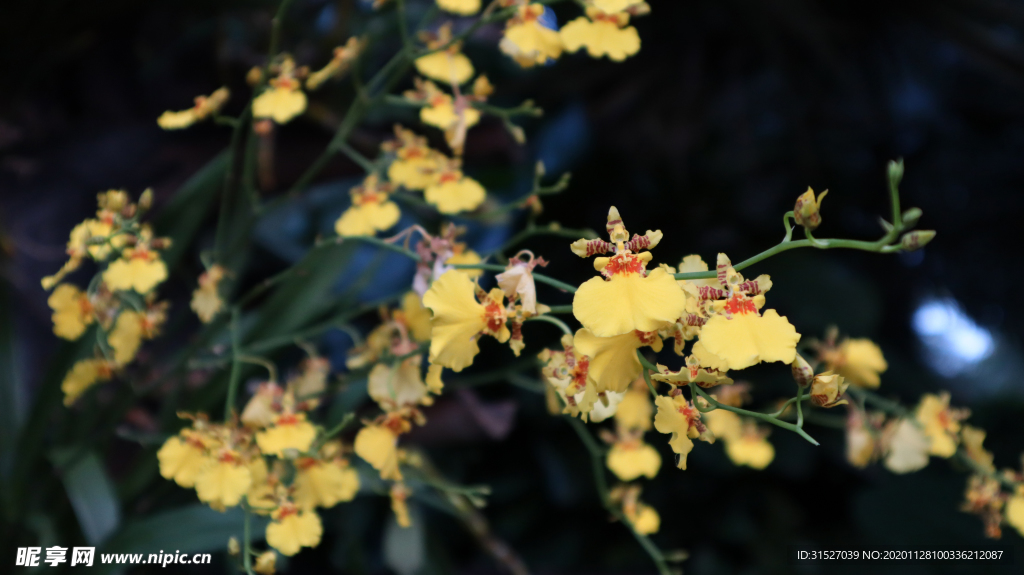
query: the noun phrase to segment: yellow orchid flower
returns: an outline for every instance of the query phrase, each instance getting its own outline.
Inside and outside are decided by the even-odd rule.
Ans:
[[[838,347],[826,346],[820,349],[819,358],[826,363],[827,369],[834,371],[855,385],[870,388],[877,388],[880,384],[880,374],[886,371],[888,366],[880,348],[870,340],[862,338],[860,339],[847,339],[841,342]]]
[[[256,434],[256,442],[263,454],[274,455],[280,458],[285,456],[285,450],[292,450],[302,453],[308,451],[316,437],[316,428],[307,421],[304,413],[285,413],[278,416],[270,426]]]
[[[507,313],[503,303],[504,295],[499,288],[495,288],[478,303],[475,293],[478,288],[466,275],[450,269],[434,282],[423,298],[424,306],[432,310],[433,316],[431,321],[432,329],[430,352],[430,364],[443,366],[458,372],[470,365],[479,351],[477,340],[480,334],[491,335],[503,343],[509,339],[511,333],[506,325]]]
[[[87,294],[70,284],[59,284],[46,301],[53,312],[52,317],[54,334],[66,340],[76,340],[94,320],[92,305]]]
[[[589,6],[586,11],[586,17],[580,17],[566,24],[559,33],[566,51],[573,53],[585,47],[589,55],[594,58],[605,56],[614,61],[620,61],[639,52],[641,43],[639,36],[635,28],[629,25],[629,14],[625,12],[607,13]]]
[[[452,167],[450,163],[447,167],[441,169],[435,181],[424,189],[424,199],[435,206],[441,214],[455,214],[474,210],[482,204],[486,198],[486,190],[474,179],[464,175],[457,167]]]
[[[378,231],[385,231],[397,223],[401,215],[398,206],[388,198],[392,189],[391,185],[385,182],[380,182],[376,174],[370,174],[360,186],[353,187],[350,191],[352,206],[345,211],[335,223],[335,230],[341,236],[354,236],[373,235]]]
[[[432,149],[427,144],[426,139],[398,126],[395,126],[395,139],[382,143],[382,150],[386,152],[394,152],[395,158],[389,166],[387,173],[388,180],[394,185],[403,187],[409,190],[422,190],[433,184],[438,179],[438,172],[446,158],[442,153]]]
[[[423,34],[427,49],[435,51],[415,59],[414,64],[418,72],[427,77],[446,84],[460,85],[468,81],[474,75],[474,68],[471,61],[461,51],[461,42],[452,42],[451,22],[441,26],[436,34]],[[463,2],[466,0],[453,0],[457,2]]]
[[[686,470],[688,453],[693,449],[693,439],[697,438],[710,442],[714,442],[714,436],[708,432],[707,428],[701,421],[702,414],[680,394],[672,396],[658,396],[655,400],[657,411],[654,421],[654,427],[659,433],[672,434],[668,444],[678,456],[677,466],[681,469]]]
[[[113,374],[114,364],[104,359],[86,359],[78,361],[66,375],[62,383],[61,388],[64,394],[64,406],[70,406],[86,391],[97,383],[110,380]]]
[[[296,460],[295,465],[296,472],[293,484],[293,500],[299,509],[311,510],[317,507],[330,508],[338,503],[352,500],[360,488],[359,474],[342,459],[326,460],[309,457],[301,457]]]
[[[589,330],[584,328],[577,331],[574,338],[574,344],[580,353],[590,357],[588,379],[599,393],[607,391],[624,392],[635,379],[641,375],[642,367],[635,350],[645,346],[651,346],[656,352],[662,349],[662,340],[653,332],[641,332],[635,331],[611,337],[597,337]]]
[[[402,474],[399,468],[397,445],[399,435],[409,429],[409,424],[400,418],[392,418],[383,423],[366,425],[356,434],[353,451],[378,471],[382,479],[398,481],[402,479]]]
[[[279,124],[285,124],[305,111],[307,104],[307,97],[301,89],[301,85],[296,76],[295,62],[289,57],[285,57],[278,67],[279,71],[277,77],[270,79],[268,87],[253,100],[252,111],[254,119],[270,119]]]
[[[173,130],[182,129],[203,120],[219,111],[229,99],[230,93],[227,87],[221,87],[208,96],[197,96],[194,100],[194,107],[181,111],[165,111],[157,120],[158,125],[165,130]]]
[[[290,502],[282,505],[272,513],[272,520],[266,528],[266,540],[268,544],[282,554],[288,556],[295,555],[303,547],[316,547],[320,543],[323,529],[319,515],[314,510],[302,510]]]
[[[676,321],[686,309],[686,297],[673,278],[662,267],[647,273],[646,266],[651,259],[650,252],[634,252],[656,246],[662,237],[661,231],[649,232],[643,236],[635,235],[630,239],[616,208],[609,209],[607,228],[611,241],[581,239],[571,245],[573,252],[582,257],[611,252],[616,253],[610,258],[598,258],[593,265],[605,277],[594,277],[581,285],[573,298],[573,314],[580,323],[597,337],[612,337],[636,331],[654,332]]]
[[[915,412],[915,419],[923,428],[926,435],[930,441],[929,454],[945,458],[952,457],[955,453],[959,442],[960,422],[968,417],[969,411],[965,409],[953,409],[949,407],[950,395],[947,391],[937,395],[925,393]]]
[[[221,510],[238,505],[251,486],[252,478],[250,469],[240,458],[240,454],[230,449],[224,448],[215,458],[198,473],[195,479],[195,487],[198,498],[215,509]]]
[[[563,50],[562,40],[558,32],[545,26],[539,20],[546,9],[542,4],[520,4],[515,15],[507,21],[503,37],[499,44],[501,51],[512,57],[520,66],[526,68],[544,64],[551,60],[559,58]]]

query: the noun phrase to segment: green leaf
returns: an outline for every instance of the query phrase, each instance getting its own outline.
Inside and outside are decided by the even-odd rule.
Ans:
[[[172,246],[161,253],[168,268],[174,268],[194,240],[211,208],[219,197],[219,192],[223,185],[229,158],[228,151],[220,153],[183,184],[172,198],[161,210],[154,227],[158,235],[172,238]]]
[[[120,522],[120,506],[113,486],[98,456],[92,451],[76,458],[74,450],[66,449],[53,452],[51,459],[57,468],[66,492],[74,510],[83,534],[90,545],[98,545],[117,529]]]

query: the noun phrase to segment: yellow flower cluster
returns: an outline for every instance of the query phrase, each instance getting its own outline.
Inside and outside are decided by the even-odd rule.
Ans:
[[[161,475],[183,487],[195,489],[198,499],[218,511],[244,503],[251,511],[272,518],[266,529],[266,542],[283,555],[293,555],[303,547],[316,547],[320,541],[323,528],[316,508],[329,508],[354,498],[360,487],[359,477],[345,456],[347,449],[340,441],[330,440],[308,421],[305,411],[317,406],[316,398],[324,391],[328,370],[326,360],[312,356],[284,389],[272,381],[262,384],[246,405],[238,420],[230,423],[212,423],[202,414],[192,417],[192,425],[168,439],[157,453]]]
[[[65,405],[70,405],[95,384],[112,379],[115,372],[134,360],[143,340],[155,338],[166,319],[167,302],[156,301],[155,288],[167,278],[167,269],[158,252],[170,245],[170,239],[154,238],[151,228],[139,220],[152,202],[152,192],[146,190],[137,204],[131,202],[127,192],[112,189],[98,195],[97,217],[88,219],[75,226],[67,244],[68,260],[57,274],[42,279],[43,289],[53,289],[47,303],[53,311],[53,331],[59,337],[69,340],[80,339],[94,323],[98,348],[95,357],[78,361],[66,375],[62,385]],[[66,275],[78,269],[86,259],[95,261],[102,269],[93,279],[85,292],[72,283],[60,283]]]
[[[559,58],[563,51],[574,52],[585,49],[592,58],[607,57],[614,61],[622,61],[638,52],[641,44],[636,28],[629,26],[630,17],[648,13],[650,9],[646,2],[631,0],[590,0],[586,2],[585,15],[577,18],[568,23],[558,32],[545,23],[546,9],[542,4],[512,0],[504,3],[516,6],[516,14],[507,21],[504,36],[499,45],[500,49],[515,60],[522,67],[541,65]]]

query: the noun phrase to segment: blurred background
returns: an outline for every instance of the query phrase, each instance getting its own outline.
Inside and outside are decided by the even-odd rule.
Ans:
[[[853,252],[791,251],[750,268],[748,275],[770,274],[775,284],[768,301],[806,337],[822,337],[828,326],[879,342],[890,364],[879,392],[911,404],[923,393],[946,389],[985,431],[998,468],[1019,468],[1024,447],[1020,225],[1024,200],[1024,2],[1005,0],[652,0],[652,16],[635,19],[643,50],[622,64],[572,54],[545,68],[523,71],[495,49],[500,29],[482,28],[464,49],[498,89],[492,103],[511,106],[531,97],[546,113],[523,123],[529,141],[519,147],[494,117],[469,132],[464,166],[499,202],[513,201],[529,191],[534,161],[543,160],[551,177],[571,170],[572,185],[560,196],[546,197],[539,222],[602,230],[608,205],[617,205],[631,231],[664,230],[654,262],[674,264],[692,252],[711,262],[720,250],[739,262],[782,239],[782,215],[808,186],[829,190],[817,236],[874,239],[883,234],[877,216],[888,214],[885,164],[904,157],[903,208],[922,208],[921,228],[938,230],[938,237],[922,251],[890,256]],[[157,378],[199,327],[187,301],[202,267],[199,254],[212,243],[218,189],[188,181],[228,145],[229,129],[207,123],[182,132],[161,132],[154,118],[224,84],[234,92],[226,113],[236,114],[249,96],[244,73],[264,60],[274,2],[38,0],[7,6],[0,21],[0,397],[0,473],[22,487],[6,489],[2,552],[7,562],[18,545],[97,545],[100,550],[222,549],[241,519],[200,508],[193,494],[157,476],[154,440],[178,429],[173,409],[221,409],[223,374],[198,370],[176,375],[136,397],[122,380],[68,411],[59,404],[59,383],[78,348],[52,335],[49,309],[38,279],[61,266],[68,231],[95,210],[95,193],[111,188],[155,189],[158,233],[188,222],[196,229],[177,250],[162,296],[173,301],[165,336],[148,345],[128,378],[134,386]],[[732,466],[718,445],[697,445],[684,472],[672,468],[666,437],[650,433],[666,464],[642,496],[662,514],[662,530],[652,538],[664,549],[686,549],[688,573],[861,573],[865,566],[793,566],[789,546],[984,544],[982,522],[958,510],[968,474],[942,459],[913,475],[895,476],[878,466],[859,471],[846,464],[842,430],[810,426],[821,448],[777,429],[771,434],[776,460],[763,472]],[[431,423],[410,437],[452,481],[494,487],[484,514],[493,532],[538,573],[654,573],[650,560],[622,526],[610,522],[595,494],[586,453],[565,421],[547,414],[543,396],[493,378],[472,378],[511,361],[508,350],[488,341],[476,366],[451,380],[453,391],[428,412]],[[322,151],[352,96],[347,81],[311,95],[308,113],[277,131],[271,170],[259,181],[268,206],[252,232],[240,286],[247,287],[299,260],[317,234],[329,234],[362,171],[338,156],[301,198],[282,195]],[[291,559],[290,572],[502,573],[460,521],[421,500],[414,507],[415,530],[395,536],[386,498],[368,494],[324,513],[324,543]],[[353,305],[408,286],[413,264],[397,256],[349,248],[323,264],[320,284],[269,295],[255,320],[264,324],[313,322],[329,305]],[[350,34],[376,34],[364,67],[371,73],[396,49],[392,17],[373,25],[367,4],[353,0],[296,0],[285,21],[282,45],[301,63],[318,69]],[[342,376],[342,393],[324,409],[329,418],[361,405],[360,382],[343,374],[350,335],[334,329],[313,341]],[[443,144],[438,131],[420,126],[407,109],[387,108],[375,113],[353,134],[352,145],[371,157],[398,120]],[[536,238],[522,245],[552,262],[544,272],[574,284],[592,276],[590,263],[571,256],[565,239]],[[759,408],[792,392],[788,369],[772,364],[745,371]],[[1020,572],[1021,536],[1007,527],[1001,543],[1020,549],[1015,567],[871,566],[876,574]],[[467,220],[469,244],[482,253],[495,248],[523,226],[521,217],[486,228]],[[537,323],[526,328],[527,355],[558,343],[556,329]],[[437,217],[404,206],[402,228],[418,219],[436,227]],[[230,573],[225,553],[217,553],[212,566],[187,572]],[[579,14],[571,2],[553,10],[561,25]],[[273,357],[287,371],[302,354],[290,349]],[[568,304],[566,295],[543,291],[542,302]],[[429,3],[409,0],[414,22]],[[364,331],[374,324],[368,315],[356,323]]]

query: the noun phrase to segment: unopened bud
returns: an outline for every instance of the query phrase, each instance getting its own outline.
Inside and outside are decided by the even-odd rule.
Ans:
[[[841,399],[849,385],[842,376],[828,372],[815,376],[811,384],[810,394],[812,403],[820,407],[829,408],[849,403],[846,399]]]
[[[521,127],[510,123],[508,129],[516,143],[521,145],[526,143],[526,139],[525,132]]]
[[[913,251],[922,248],[934,238],[937,233],[933,230],[917,230],[904,234],[901,238],[900,242],[901,248],[905,251]]]
[[[810,384],[814,377],[814,373],[813,369],[807,361],[800,355],[796,354],[794,361],[791,365],[792,375],[797,384],[802,387],[805,387]]]
[[[535,166],[535,173],[536,177],[540,178],[546,175],[546,169],[542,160],[538,160]]]
[[[887,171],[890,187],[894,189],[898,187],[904,174],[904,165],[902,157],[901,159],[889,162]]]
[[[235,556],[239,555],[241,550],[239,540],[233,536],[228,539],[227,550],[230,556]]]
[[[258,573],[261,575],[274,575],[276,568],[276,552],[269,550],[257,556],[253,568],[254,572]]]
[[[139,199],[137,204],[139,209],[144,212],[149,210],[151,208],[153,200],[153,192],[151,188],[146,188],[148,189],[144,190]]]
[[[921,209],[915,207],[909,209],[902,214],[902,220],[905,227],[914,227],[919,220],[923,213]]]
[[[256,86],[262,81],[263,77],[263,72],[262,68],[254,66],[254,67],[250,69],[246,75],[246,81],[248,85],[252,86]]]
[[[796,223],[811,231],[817,228],[821,222],[820,209],[821,202],[828,192],[828,190],[823,191],[816,199],[813,190],[809,187],[806,192],[799,196],[796,201],[793,211]]]

